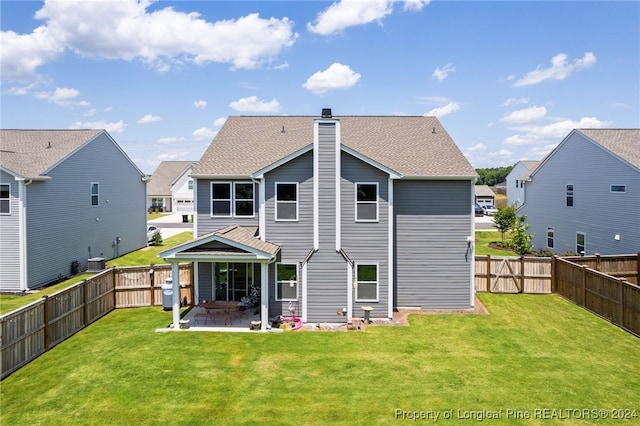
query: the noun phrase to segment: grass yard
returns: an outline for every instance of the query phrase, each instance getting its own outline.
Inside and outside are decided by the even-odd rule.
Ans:
[[[438,423],[472,425],[489,410],[501,417],[481,423],[513,425],[638,424],[638,418],[622,421],[610,418],[614,409],[628,409],[631,416],[640,409],[640,375],[636,366],[640,355],[640,340],[555,295],[479,295],[490,315],[412,315],[410,327],[371,327],[365,332],[214,333],[205,332],[157,333],[153,330],[170,322],[171,313],[154,307],[116,310],[5,379],[0,390],[1,404],[0,423],[6,425],[102,424],[267,425],[378,425],[402,423],[402,411],[439,414]],[[543,419],[558,413],[567,417],[566,410],[603,409],[610,417],[598,421],[579,419],[576,410],[565,419]],[[507,416],[507,410],[517,410],[533,419],[519,420]]]
[[[475,255],[510,256],[517,256],[517,254],[510,250],[500,250],[489,247],[489,243],[502,241],[502,234],[496,230],[489,231],[475,231]],[[509,236],[507,233],[504,240],[508,240]]]

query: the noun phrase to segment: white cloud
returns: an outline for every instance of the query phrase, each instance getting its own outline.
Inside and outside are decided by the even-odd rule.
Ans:
[[[437,81],[442,81],[448,77],[450,73],[454,72],[455,71],[455,67],[450,63],[441,68],[437,66],[432,75],[433,78],[439,80]]]
[[[195,100],[193,104],[196,109],[204,109],[206,108],[208,104],[207,101],[203,100]]]
[[[82,114],[86,117],[94,116],[97,112],[95,109],[91,109],[84,112],[86,113]]]
[[[293,32],[294,23],[285,17],[264,19],[256,13],[235,19],[208,22],[197,12],[185,13],[170,7],[159,8],[163,3],[156,3],[158,9],[147,11],[153,2],[149,0],[129,0],[55,1],[47,0],[42,8],[36,12],[35,18],[47,22],[29,34],[18,34],[11,31],[3,32],[0,58],[2,79],[26,81],[36,78],[37,68],[57,58],[67,49],[82,57],[127,61],[140,60],[161,71],[166,71],[175,65],[190,62],[201,65],[210,62],[227,63],[236,68],[252,69],[277,58],[284,49],[293,45],[299,35]]]
[[[513,83],[513,87],[518,87],[537,84],[546,80],[563,80],[570,76],[575,71],[579,71],[592,66],[596,61],[595,55],[591,52],[586,52],[582,58],[574,60],[573,63],[568,63],[566,54],[562,53],[555,56],[551,59],[551,67],[544,69],[540,65],[534,70],[530,71],[522,78]]]
[[[393,12],[393,4],[397,1],[393,0],[342,0],[333,4],[323,11],[319,13],[314,23],[308,23],[307,28],[310,32],[322,35],[329,35],[340,32],[345,29],[351,27],[376,22],[381,25],[382,19]],[[419,11],[430,2],[427,0],[406,0],[403,9],[407,11]]]
[[[431,110],[424,114],[424,116],[429,116],[442,117],[455,112],[460,109],[460,104],[453,102],[451,102],[441,107],[437,107]]]
[[[466,152],[470,152],[483,151],[487,149],[486,145],[482,143],[477,143],[477,144],[471,147],[467,148]]]
[[[524,109],[513,111],[499,120],[508,123],[526,123],[530,122],[537,121],[545,117],[547,113],[547,109],[544,107],[532,106]]]
[[[509,146],[519,146],[558,143],[562,140],[575,128],[605,128],[612,123],[597,119],[596,117],[584,117],[579,120],[564,119],[555,121],[545,125],[528,125],[516,127],[513,129],[520,132],[509,137],[504,140],[503,144]]]
[[[162,117],[155,115],[147,114],[141,118],[136,122],[139,124],[148,124],[153,122],[157,122],[162,120]]]
[[[57,88],[52,92],[36,92],[34,95],[35,99],[46,100],[61,106],[89,106],[89,103],[85,101],[74,101],[73,99],[77,97],[80,93],[77,89],[69,88]]]
[[[275,99],[271,100],[270,102],[266,102],[257,98],[255,95],[250,97],[242,98],[236,101],[231,102],[229,106],[233,109],[240,112],[252,112],[271,113],[276,112],[280,110],[280,106],[279,102]]]
[[[192,132],[192,136],[197,140],[204,140],[202,139],[212,140],[216,134],[217,132],[211,129],[204,127],[197,129]]]
[[[187,139],[183,137],[163,137],[165,138],[160,138],[157,142],[158,144],[162,144],[164,145],[178,143],[187,141]]]
[[[506,107],[510,107],[515,106],[521,104],[525,104],[529,102],[529,98],[510,98],[506,100],[505,100],[501,106]]]
[[[95,122],[76,122],[69,126],[69,129],[104,129],[108,132],[112,134],[117,133],[122,133],[127,125],[121,120],[117,122],[93,121]]]
[[[356,84],[361,77],[361,74],[352,71],[349,66],[338,63],[334,63],[330,67],[323,71],[319,71],[309,77],[303,85],[304,88],[315,94],[322,94],[330,90],[343,89],[347,89]]]
[[[213,123],[214,126],[219,127],[223,125],[226,121],[226,117],[223,117],[216,119]]]

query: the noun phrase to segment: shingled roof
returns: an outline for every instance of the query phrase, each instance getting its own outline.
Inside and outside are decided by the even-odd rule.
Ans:
[[[476,176],[476,172],[440,123],[436,117],[408,116],[334,116],[340,123],[341,129],[340,140],[342,145],[404,177],[441,178],[471,178]],[[209,177],[216,176],[249,176],[313,144],[314,116],[233,116],[228,118],[192,172],[193,176]]]
[[[634,166],[640,169],[640,129],[577,129],[577,132],[581,133],[585,136]]]
[[[0,131],[0,167],[19,177],[30,179],[42,179],[47,172],[54,166],[100,134],[105,130],[42,130],[4,129]]]
[[[147,196],[171,196],[171,186],[175,181],[178,178],[194,164],[194,161],[163,161],[158,166],[154,172],[147,186]]]

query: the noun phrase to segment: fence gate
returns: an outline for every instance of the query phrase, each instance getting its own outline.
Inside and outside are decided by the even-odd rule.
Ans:
[[[521,293],[520,283],[521,284],[520,276],[521,272],[520,269],[521,263],[519,258],[500,258],[498,259],[492,259],[492,262],[500,262],[497,268],[491,267],[491,284],[490,291],[494,293],[498,292],[511,293]]]

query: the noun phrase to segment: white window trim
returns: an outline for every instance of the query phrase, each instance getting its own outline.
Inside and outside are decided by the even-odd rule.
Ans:
[[[610,187],[610,193],[617,194],[624,194],[626,193],[627,185],[625,184],[611,184]],[[613,187],[621,187],[624,189],[621,191],[613,191]]]
[[[11,207],[11,184],[9,183],[4,183],[0,185],[4,185],[8,186],[8,193],[9,195],[7,199],[6,199],[8,203],[9,208],[8,212],[0,213],[0,215],[8,216],[11,215],[12,208]]]
[[[555,244],[555,229],[552,227],[547,227],[547,233],[546,237],[547,241],[547,245],[546,243],[547,248],[554,248]],[[550,247],[549,244],[549,234],[550,230],[552,234],[552,243],[553,243]]]
[[[275,189],[274,198],[275,202],[274,215],[274,220],[278,222],[295,222],[299,221],[299,186],[298,182],[275,182]],[[282,185],[295,185],[296,189],[296,201],[278,201],[278,185]],[[278,219],[278,203],[292,204],[296,204],[296,210],[295,219]]]
[[[297,263],[289,262],[277,262],[275,268],[275,277],[274,275],[275,283],[275,290],[274,294],[275,300],[280,302],[283,301],[299,301],[299,281],[300,283],[299,276],[299,267]],[[295,284],[296,294],[296,298],[280,298],[278,288],[281,283],[287,283],[287,285],[290,285],[291,280],[283,281],[278,280],[278,265],[295,265],[296,269],[296,277]]]
[[[355,213],[355,222],[379,222],[379,186],[378,182],[356,182],[354,186],[354,191]],[[376,185],[376,199],[375,203],[376,207],[376,219],[358,219],[358,204],[373,204],[373,202],[367,201],[358,201],[358,185]]]
[[[93,207],[99,207],[100,205],[99,197],[100,191],[100,186],[99,182],[91,182],[90,187],[90,206]],[[97,184],[97,192],[95,195],[93,192],[93,186]],[[94,195],[97,199],[97,204],[93,205],[93,199]]]
[[[581,252],[577,250],[578,248],[578,236],[581,235],[583,236],[583,248],[586,255],[587,242],[586,244],[586,232],[576,231],[575,246],[578,255],[579,255],[583,254]]]
[[[233,187],[232,182],[228,181],[212,181],[210,184],[210,217],[214,218],[227,217],[232,217],[233,215],[234,204],[233,201]],[[213,199],[213,188],[214,184],[225,184],[229,185],[230,189],[229,193],[231,194],[229,199]],[[230,201],[229,215],[214,215],[214,210],[213,206],[215,201]]]
[[[231,212],[234,217],[245,218],[255,218],[256,196],[255,191],[256,187],[254,182],[250,181],[233,181],[233,190],[231,194],[232,198],[232,205]],[[236,201],[248,201],[248,199],[242,199],[238,200],[236,197],[236,186],[245,184],[251,184],[253,188],[252,195],[253,193],[253,198],[251,199],[252,205],[252,215],[236,215]]]
[[[380,276],[380,268],[378,262],[359,262],[361,263],[356,263],[354,269],[355,273],[355,277],[354,281],[356,289],[355,290],[355,302],[379,302]],[[358,298],[359,283],[358,279],[358,266],[376,266],[376,279],[375,283],[376,287],[376,299],[362,299]],[[370,281],[366,281],[366,283],[373,283]]]
[[[565,207],[575,207],[575,185],[573,184],[565,184],[565,192],[564,197]],[[570,206],[568,205],[567,200],[569,196],[568,191],[569,191],[568,186],[571,186],[571,192],[572,205]]]

